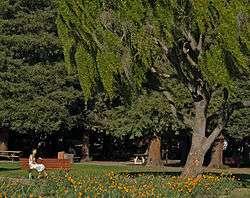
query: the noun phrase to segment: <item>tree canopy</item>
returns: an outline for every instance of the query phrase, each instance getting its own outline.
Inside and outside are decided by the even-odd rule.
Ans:
[[[147,74],[155,75],[159,79],[158,90],[164,92],[167,98],[173,113],[192,129],[192,144],[184,171],[182,176],[197,176],[201,171],[205,155],[228,121],[229,117],[235,109],[250,106],[249,102],[232,103],[231,99],[237,88],[233,78],[249,74],[248,60],[249,38],[249,28],[247,0],[222,1],[218,0],[154,0],[124,0],[109,1],[103,0],[83,1],[57,0],[59,15],[57,19],[58,32],[64,47],[64,57],[69,72],[76,66],[86,100],[97,91],[104,91],[109,98],[113,98],[117,93],[122,83],[130,88],[122,90],[140,94],[144,84],[148,81]],[[186,97],[174,97],[175,90],[170,86],[169,81],[178,81],[183,87],[183,93],[187,93]],[[184,108],[180,108],[178,103]]]
[[[62,48],[58,38],[55,21],[56,19],[56,10],[52,2],[47,0],[32,1],[30,0],[21,0],[7,1],[0,2],[0,87],[0,127],[7,127],[14,131],[21,133],[52,133],[61,130],[68,130],[77,126],[82,125],[83,113],[82,92],[74,75],[69,76],[66,72],[62,61],[63,57],[62,52]]]
[[[234,111],[230,119],[226,128],[226,134],[237,139],[241,139],[250,135],[250,113],[249,109],[241,109]],[[237,85],[238,88],[236,92],[236,96],[234,100],[242,100],[249,101],[250,99],[250,80],[244,79],[242,79],[237,81],[238,87]]]
[[[195,89],[194,81],[201,77],[206,81],[206,85],[213,86],[217,84],[232,90],[233,86],[230,77],[232,68],[240,72],[247,70],[247,60],[241,49],[241,43],[249,47],[249,28],[247,28],[247,7],[244,1],[220,1],[216,0],[194,1],[187,0],[183,1],[162,0],[152,1],[76,1],[58,0],[60,15],[57,21],[58,31],[64,46],[65,61],[69,69],[75,64],[87,99],[98,82],[102,84],[104,89],[111,97],[115,91],[116,84],[115,79],[116,75],[122,76],[135,87],[140,87],[145,77],[145,72],[153,67],[169,74],[169,66],[174,65],[174,69],[179,73],[178,77],[191,89]],[[193,54],[189,54],[189,48],[193,50]]]

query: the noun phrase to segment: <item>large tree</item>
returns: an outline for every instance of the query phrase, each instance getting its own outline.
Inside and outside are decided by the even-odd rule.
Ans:
[[[83,105],[81,89],[77,80],[73,75],[69,76],[66,71],[63,64],[63,58],[62,47],[58,39],[55,21],[56,19],[56,11],[52,1],[44,0],[35,1],[27,0],[15,0],[11,1],[5,0],[0,2],[0,87],[0,127],[8,128],[12,131],[19,133],[24,133],[32,135],[45,136],[52,133],[60,131],[66,131],[83,124],[82,120],[84,113],[82,109]]]
[[[112,135],[121,139],[129,138],[135,140],[141,139],[142,141],[148,148],[142,152],[148,151],[148,158],[147,165],[152,166],[158,166],[163,164],[161,158],[161,137],[167,133],[171,133],[176,130],[183,128],[183,124],[176,119],[171,110],[171,106],[168,104],[168,100],[163,94],[156,91],[143,91],[140,97],[134,99],[134,101],[130,104],[114,104],[108,108],[103,102],[98,102],[96,106],[96,110],[91,111],[88,116],[90,125],[98,130],[102,129],[106,131]],[[148,142],[149,144],[145,143]]]
[[[76,65],[86,100],[98,90],[104,91],[108,97],[113,97],[117,92],[120,81],[125,82],[132,93],[138,94],[149,70],[159,76],[160,80],[159,90],[166,92],[170,102],[175,108],[176,116],[181,119],[192,128],[192,144],[182,176],[196,176],[201,173],[205,154],[227,123],[229,114],[235,109],[249,106],[249,102],[242,102],[230,103],[230,98],[236,88],[231,77],[237,74],[248,74],[248,60],[245,54],[249,46],[248,9],[246,0],[223,1],[219,0],[183,0],[179,1],[171,0],[130,0],[124,1],[120,0],[110,1],[101,0],[83,1],[57,0],[60,14],[57,23],[58,31],[64,46],[65,61],[69,70]],[[181,102],[182,98],[175,98],[174,93],[168,84],[169,80],[176,80],[184,86],[189,94],[189,101]],[[219,94],[221,101],[213,112],[209,111],[211,102]]]

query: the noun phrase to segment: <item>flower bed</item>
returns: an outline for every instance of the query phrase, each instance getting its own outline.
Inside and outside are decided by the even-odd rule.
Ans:
[[[51,172],[48,179],[43,179],[25,180],[25,182],[18,180],[3,179],[0,183],[0,197],[70,197],[172,197],[217,197],[221,195],[229,195],[232,191],[235,188],[239,185],[234,177],[223,175],[218,176],[214,175],[207,175],[197,178],[183,178],[172,176],[166,176],[137,173],[132,174],[126,173],[119,174],[112,172],[106,174],[94,176],[88,176],[88,175],[80,177],[74,176],[60,172]]]

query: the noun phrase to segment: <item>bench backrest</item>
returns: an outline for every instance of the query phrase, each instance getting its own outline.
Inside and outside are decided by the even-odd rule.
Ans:
[[[45,159],[39,159],[38,158],[37,163],[42,164],[47,168],[45,169],[64,169],[68,170],[72,167],[71,166],[70,160],[66,159],[57,159],[51,158],[47,158]],[[28,164],[29,159],[27,158],[20,158],[20,163],[21,169],[29,169],[29,164]]]

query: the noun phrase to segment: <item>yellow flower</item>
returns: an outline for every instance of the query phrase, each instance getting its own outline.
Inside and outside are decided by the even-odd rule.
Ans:
[[[83,193],[81,192],[79,192],[78,195],[79,198],[82,197]]]

